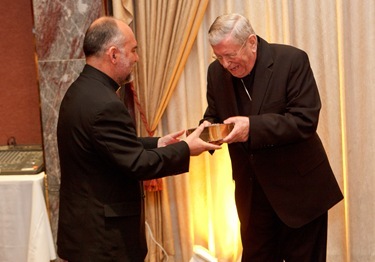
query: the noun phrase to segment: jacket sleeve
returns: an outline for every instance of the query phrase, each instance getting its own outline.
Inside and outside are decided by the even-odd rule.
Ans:
[[[138,137],[138,139],[142,144],[145,149],[152,149],[157,148],[157,145],[159,137]]]
[[[161,148],[146,149],[141,141],[145,142],[149,148],[154,144],[156,148],[157,138],[145,138],[139,139],[136,134],[131,118],[123,104],[119,101],[111,101],[103,106],[97,113],[92,127],[93,141],[99,152],[102,152],[104,158],[123,171],[124,174],[128,174],[141,180],[156,178],[187,172],[188,171],[190,156],[188,145],[183,141]]]

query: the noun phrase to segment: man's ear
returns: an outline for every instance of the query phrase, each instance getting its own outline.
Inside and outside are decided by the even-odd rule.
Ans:
[[[249,44],[250,42],[251,49],[256,51],[257,49],[257,36],[255,34],[251,34],[248,39]]]
[[[113,46],[111,46],[108,50],[107,56],[108,55],[112,63],[116,63],[116,60],[118,51],[117,47]]]

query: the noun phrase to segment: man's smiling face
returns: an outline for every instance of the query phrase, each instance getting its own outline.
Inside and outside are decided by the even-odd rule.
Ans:
[[[240,78],[244,77],[250,73],[254,66],[256,59],[257,41],[257,37],[254,35],[250,35],[243,43],[239,43],[238,40],[234,39],[229,35],[216,45],[212,46],[214,55],[219,62],[234,76]]]

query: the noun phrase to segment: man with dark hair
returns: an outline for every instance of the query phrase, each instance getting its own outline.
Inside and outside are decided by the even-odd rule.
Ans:
[[[343,198],[320,139],[316,132],[321,104],[319,94],[307,54],[302,50],[286,45],[270,44],[255,34],[248,20],[239,14],[220,15],[209,28],[209,38],[216,60],[209,66],[207,80],[207,95],[208,105],[202,121],[207,125],[211,123],[233,123],[234,127],[232,132],[221,141],[228,143],[234,180],[236,185],[235,194],[237,209],[241,225],[241,234],[243,249],[242,261],[259,262],[305,261],[322,262],[326,260],[327,229],[327,211]]]
[[[144,261],[147,251],[144,228],[142,180],[146,180],[188,172],[190,156],[198,155],[207,150],[219,149],[220,146],[207,143],[199,138],[203,125],[183,141],[179,139],[184,130],[158,138],[147,138],[137,137],[134,125],[127,109],[116,94],[116,90],[128,80],[134,65],[138,60],[136,40],[130,27],[123,22],[110,17],[102,17],[92,23],[87,31],[84,41],[84,50],[86,57],[86,65],[77,80],[70,86],[63,99],[60,109],[57,130],[57,134],[61,171],[60,205],[59,214],[57,244],[59,257],[72,262],[127,261],[131,262]]]

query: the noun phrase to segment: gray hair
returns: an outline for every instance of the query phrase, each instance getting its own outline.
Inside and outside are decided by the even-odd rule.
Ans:
[[[117,46],[119,49],[124,42],[125,42],[125,38],[123,34],[120,30],[117,23],[116,19],[112,17],[101,17],[90,26],[87,31],[85,35],[83,46],[83,50],[86,57],[95,56],[99,56],[108,48],[112,45]]]
[[[250,35],[255,33],[248,19],[242,15],[234,13],[235,14],[228,14],[222,15],[217,17],[211,26],[208,33],[208,38],[209,42],[212,46],[216,45],[229,35],[239,43],[243,43]]]

